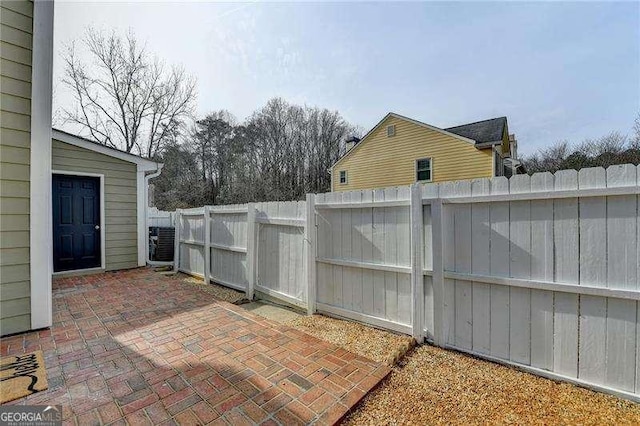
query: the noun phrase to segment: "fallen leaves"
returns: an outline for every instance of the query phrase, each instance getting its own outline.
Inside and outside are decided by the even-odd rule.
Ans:
[[[230,288],[221,286],[213,283],[206,286],[203,279],[182,273],[178,273],[177,277],[183,282],[190,285],[195,286],[199,289],[211,295],[218,300],[225,301],[231,303],[237,303],[245,298],[245,292],[240,292]]]

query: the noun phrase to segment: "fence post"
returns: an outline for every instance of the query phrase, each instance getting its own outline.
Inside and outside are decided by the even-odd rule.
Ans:
[[[423,264],[423,213],[421,185],[416,183],[411,185],[410,206],[411,242],[411,263],[412,269],[411,273],[412,295],[412,320],[413,336],[418,343],[423,343],[424,338],[423,334],[424,322],[424,287]]]
[[[203,212],[204,216],[204,272],[203,270],[204,280],[205,284],[209,284],[211,275],[211,267],[210,263],[211,259],[211,231],[211,206],[204,206]]]
[[[179,272],[180,262],[179,258],[180,248],[181,231],[180,229],[182,220],[181,215],[181,209],[176,209],[175,215],[175,219],[174,229],[175,233],[174,240],[174,271]]]
[[[254,295],[254,291],[257,273],[256,268],[256,258],[257,260],[256,251],[257,247],[256,242],[257,238],[256,231],[256,209],[254,203],[248,203],[247,208],[248,209],[247,216],[247,252],[246,254],[247,258],[248,280],[246,295],[248,300],[253,300]]]
[[[309,316],[316,312],[316,237],[317,230],[316,226],[315,205],[315,194],[306,194],[306,219],[304,231],[304,236],[307,247],[306,259],[305,263],[306,269],[307,291],[307,312]]]
[[[432,232],[433,272],[432,276],[433,288],[433,304],[434,326],[433,334],[434,336],[434,344],[441,347],[445,345],[444,322],[446,321],[444,309],[444,265],[443,226],[443,205],[441,197],[433,200],[431,206],[432,228]]]

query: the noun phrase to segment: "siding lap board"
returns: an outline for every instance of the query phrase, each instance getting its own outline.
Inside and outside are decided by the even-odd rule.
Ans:
[[[105,231],[105,236],[106,270],[124,269],[137,267],[137,225],[136,165],[131,163],[59,141],[54,139],[52,145],[52,170],[57,171],[91,173],[104,174],[105,221],[102,225]]]
[[[433,130],[412,122],[392,116],[386,119],[378,128],[352,149],[356,150],[334,166],[332,179],[334,191],[341,191],[410,185],[416,181],[415,168],[415,160],[423,158],[432,158],[432,181],[437,182],[488,177],[492,177],[492,149],[479,150],[472,144],[441,132]],[[342,169],[347,171],[347,184],[339,184],[339,173]],[[387,129],[388,125],[395,125],[395,136],[387,137]]]
[[[29,237],[30,161],[31,82],[33,7],[32,2],[15,2],[3,1],[0,5],[0,204],[0,336],[29,330],[31,326],[30,305]]]

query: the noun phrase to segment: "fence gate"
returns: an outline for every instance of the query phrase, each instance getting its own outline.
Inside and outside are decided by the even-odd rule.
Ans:
[[[410,224],[410,187],[375,190],[320,194],[316,196],[317,228],[317,311],[352,319],[412,335],[411,233]]]
[[[234,205],[206,207],[207,214],[206,216],[210,223],[209,228],[210,237],[209,242],[209,279],[214,282],[241,291],[247,291],[249,282],[247,262],[247,250],[249,205]]]
[[[256,204],[255,228],[256,236],[256,272],[255,291],[271,296],[297,306],[307,307],[307,279],[305,275],[305,261],[309,245],[305,243],[306,205],[304,201],[293,202],[269,202]]]

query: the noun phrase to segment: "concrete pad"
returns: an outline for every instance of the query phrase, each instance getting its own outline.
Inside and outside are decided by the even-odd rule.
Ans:
[[[280,323],[285,323],[305,315],[301,313],[289,308],[259,301],[255,301],[247,304],[240,305],[240,307],[246,310],[270,320]]]

